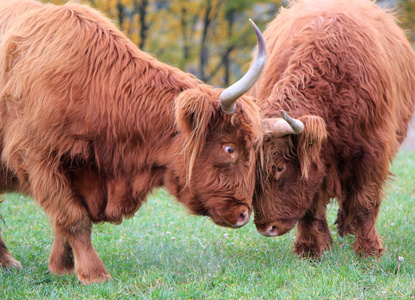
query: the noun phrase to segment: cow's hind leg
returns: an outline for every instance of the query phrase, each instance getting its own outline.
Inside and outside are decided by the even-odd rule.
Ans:
[[[3,268],[20,268],[22,267],[19,261],[18,261],[12,256],[8,250],[4,241],[0,234],[0,263]]]
[[[332,240],[329,228],[327,224],[326,215],[326,206],[329,200],[328,198],[324,200],[320,198],[315,201],[315,203],[298,222],[297,227],[297,234],[295,243],[294,252],[299,255],[319,259],[324,252],[330,249],[332,242]]]
[[[18,181],[16,176],[9,171],[5,165],[0,164],[0,194],[9,191],[17,191],[19,186]],[[0,265],[4,268],[22,268],[21,263],[15,259],[10,253],[7,248],[5,243],[0,234]],[[0,221],[2,221],[1,216],[0,217]],[[3,199],[1,199],[0,202],[1,203]]]

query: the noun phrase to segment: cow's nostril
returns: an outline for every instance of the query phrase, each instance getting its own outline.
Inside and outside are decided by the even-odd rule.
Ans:
[[[261,235],[269,237],[273,237],[278,236],[278,231],[277,226],[273,225],[271,226],[269,226],[266,230],[262,231],[258,230],[258,231]]]
[[[243,210],[240,217],[243,218],[244,221],[248,216],[248,212],[245,210]]]
[[[276,226],[272,226],[269,228],[269,232],[270,236],[276,236],[278,235],[278,231]]]
[[[243,210],[240,215],[238,219],[237,224],[244,224],[246,220],[248,217],[248,212],[245,210]]]
[[[237,223],[231,227],[238,228],[244,226],[249,220],[249,214],[247,210],[243,210],[237,220]]]

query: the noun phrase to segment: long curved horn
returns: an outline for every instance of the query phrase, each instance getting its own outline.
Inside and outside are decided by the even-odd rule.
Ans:
[[[300,121],[292,118],[287,115],[285,111],[281,110],[282,118],[269,118],[263,119],[262,124],[265,132],[270,132],[277,137],[282,137],[291,134],[299,134],[303,132],[304,128],[304,124]]]
[[[266,56],[266,51],[265,42],[261,32],[253,21],[249,19],[251,25],[254,29],[257,37],[258,45],[258,52],[255,60],[253,64],[246,74],[238,81],[223,91],[220,96],[220,105],[223,111],[228,114],[233,114],[236,109],[236,100],[250,89],[256,82],[261,74],[265,64]]]

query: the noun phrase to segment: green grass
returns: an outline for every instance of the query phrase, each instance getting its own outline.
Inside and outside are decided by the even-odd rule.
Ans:
[[[16,194],[5,195],[5,200],[0,207],[0,212],[5,222],[0,222],[0,230],[11,252],[25,267],[21,270],[0,270],[0,299],[363,299],[415,299],[415,151],[401,152],[391,170],[398,176],[390,184],[378,218],[377,229],[387,248],[383,257],[379,259],[361,259],[353,253],[353,237],[339,238],[333,225],[337,208],[335,203],[329,205],[328,216],[334,242],[333,249],[322,257],[321,262],[298,258],[292,253],[295,230],[279,238],[265,238],[258,234],[252,222],[240,229],[234,230],[218,227],[205,218],[188,215],[184,207],[177,203],[163,189],[155,191],[148,201],[132,219],[124,221],[121,225],[100,224],[93,227],[93,244],[114,280],[107,283],[84,286],[79,284],[75,275],[57,276],[46,274],[53,236],[47,217],[33,200]],[[398,263],[398,256],[404,257],[403,263]]]

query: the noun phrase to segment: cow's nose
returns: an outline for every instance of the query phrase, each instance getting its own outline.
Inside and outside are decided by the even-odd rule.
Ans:
[[[266,230],[262,231],[258,231],[261,235],[269,237],[273,237],[278,236],[278,231],[276,226],[273,225],[269,226]]]
[[[247,224],[250,218],[250,216],[247,210],[243,210],[238,218],[237,223],[234,225],[232,226],[235,228],[239,228]]]

